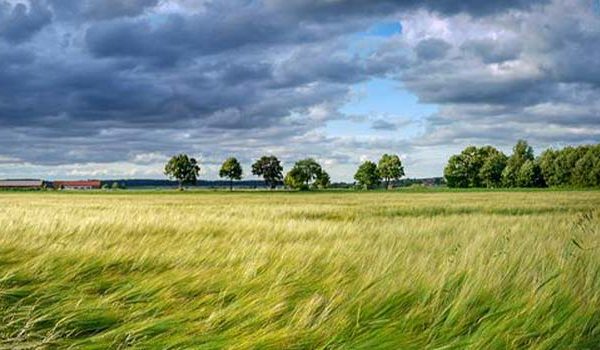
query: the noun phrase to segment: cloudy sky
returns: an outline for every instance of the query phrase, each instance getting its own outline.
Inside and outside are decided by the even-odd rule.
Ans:
[[[186,152],[202,160],[202,178],[216,179],[218,164],[228,156],[236,156],[247,166],[262,154],[276,154],[288,167],[295,160],[311,156],[319,160],[336,180],[350,180],[358,163],[367,159],[376,160],[383,152],[400,154],[409,177],[440,176],[447,157],[470,144],[492,144],[508,152],[518,138],[526,138],[537,149],[600,141],[600,2],[596,0],[369,0],[0,0],[0,178],[108,178],[123,177],[162,178],[162,165],[169,155]]]

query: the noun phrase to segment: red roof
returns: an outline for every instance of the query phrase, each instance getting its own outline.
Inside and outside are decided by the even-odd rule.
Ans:
[[[52,183],[56,186],[73,187],[87,187],[100,188],[101,186],[101,181],[97,180],[87,180],[83,181],[55,181]]]

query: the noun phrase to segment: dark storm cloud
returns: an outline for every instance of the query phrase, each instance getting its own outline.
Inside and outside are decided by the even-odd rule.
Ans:
[[[360,21],[324,23],[310,21],[298,23],[299,18],[288,15],[275,13],[268,11],[253,2],[245,5],[233,6],[218,5],[198,14],[170,14],[163,17],[159,22],[150,18],[134,19],[123,19],[93,24],[87,31],[85,36],[87,47],[95,57],[131,57],[139,59],[147,59],[152,63],[162,65],[170,65],[182,60],[217,54],[227,51],[254,48],[266,49],[283,45],[297,45],[325,40],[357,30],[362,27]],[[226,17],[221,13],[230,13]]]
[[[417,45],[415,49],[417,55],[419,59],[426,60],[432,60],[444,58],[446,54],[451,47],[451,45],[440,39],[433,38],[420,41]]]
[[[369,1],[359,0],[326,1],[316,0],[265,0],[267,4],[280,10],[285,10],[313,18],[326,18],[343,15],[352,16],[380,15],[398,11],[405,11],[423,8],[445,15],[454,15],[460,13],[466,13],[473,16],[487,16],[513,9],[528,9],[537,4],[549,2],[545,0],[516,0],[494,1],[466,0],[462,1],[450,0],[405,0],[401,1],[393,0],[373,0]]]
[[[485,63],[500,63],[516,59],[518,58],[522,49],[521,44],[517,41],[501,41],[490,39],[476,39],[466,41],[461,47],[461,49],[478,57]]]
[[[192,15],[172,14],[163,19],[158,23],[150,19],[124,19],[117,21],[96,23],[88,29],[86,36],[88,48],[96,57],[125,57],[148,58],[157,63],[169,64],[181,59],[199,55],[207,55],[237,48],[256,45],[265,46],[288,43],[297,44],[325,39],[365,28],[365,21],[373,20],[373,16],[385,16],[403,11],[422,8],[446,14],[466,13],[474,15],[482,15],[505,11],[509,9],[526,7],[545,1],[507,1],[503,2],[459,1],[365,1],[350,0],[330,2],[306,0],[298,1],[265,0],[264,4],[257,1],[208,2],[203,12]],[[443,50],[440,43],[431,43],[429,50]]]
[[[440,106],[440,111],[426,121],[426,133],[414,142],[420,145],[445,145],[471,141],[510,143],[516,135],[541,141],[585,141],[597,137],[600,93],[600,27],[598,17],[586,14],[584,2],[512,1],[383,1],[328,1],[306,0],[220,1],[86,0],[0,1],[0,158],[52,165],[92,162],[134,161],[144,165],[161,156],[188,150],[197,153],[209,152],[217,158],[240,152],[247,160],[269,151],[291,158],[312,155],[340,162],[390,149],[411,149],[411,141],[395,139],[340,138],[319,134],[329,120],[349,118],[339,110],[351,97],[353,85],[375,78],[395,79],[421,100]],[[402,19],[402,34],[377,38],[362,36],[370,27],[391,19]],[[373,132],[401,129],[393,117],[369,118]],[[368,49],[355,48],[361,39]]]
[[[100,1],[96,0],[48,0],[59,19],[78,20],[103,20],[124,17],[133,17],[142,14],[145,10],[156,6],[160,0],[104,0]]]
[[[0,37],[9,42],[15,44],[21,43],[29,39],[52,21],[52,14],[43,1],[21,2],[14,4],[7,1],[0,1]]]

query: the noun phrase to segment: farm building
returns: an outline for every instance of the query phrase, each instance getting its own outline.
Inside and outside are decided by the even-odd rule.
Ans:
[[[41,189],[44,185],[44,180],[0,180],[0,189]]]
[[[101,181],[97,180],[86,180],[84,181],[53,181],[53,186],[55,189],[76,190],[80,190],[101,189]]]

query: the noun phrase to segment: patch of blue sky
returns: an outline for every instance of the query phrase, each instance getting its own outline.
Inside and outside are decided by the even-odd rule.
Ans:
[[[387,37],[400,34],[402,33],[402,24],[398,21],[392,21],[386,22],[378,23],[370,27],[364,34],[367,35]]]
[[[334,136],[372,136],[393,133],[402,138],[408,139],[417,136],[423,132],[423,122],[426,117],[437,112],[438,109],[436,105],[420,103],[415,95],[404,89],[399,82],[389,79],[374,79],[370,81],[353,86],[354,98],[341,108],[340,112],[351,117],[345,119],[330,121],[325,128],[327,134]],[[390,123],[399,125],[396,129],[372,129],[373,121],[382,119]]]
[[[362,58],[367,57],[374,52],[375,52],[380,45],[393,37],[402,33],[402,26],[400,22],[396,21],[391,21],[389,22],[381,22],[373,25],[367,29],[367,30],[355,33],[349,36],[348,48],[349,52]]]

